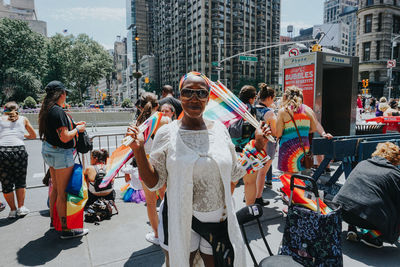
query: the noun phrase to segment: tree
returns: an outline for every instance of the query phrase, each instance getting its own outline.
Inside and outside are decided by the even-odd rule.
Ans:
[[[29,96],[24,100],[23,107],[26,108],[35,108],[37,103],[33,97]]]
[[[236,85],[234,89],[233,90],[234,94],[238,95],[240,91],[241,88],[245,85],[251,85],[255,87],[257,90],[259,82],[260,83],[263,83],[264,81],[260,79],[255,79],[243,77],[241,77],[239,81]]]
[[[18,20],[12,20],[4,17],[0,22],[0,88],[1,106],[5,101],[14,100],[18,102],[22,101],[27,95],[35,98],[41,87],[41,78],[46,71],[45,42],[45,38],[41,35],[31,30],[26,22]]]
[[[124,99],[121,105],[122,108],[130,108],[132,107],[132,103],[131,99],[127,98],[125,99]]]
[[[97,84],[101,78],[108,76],[112,70],[112,60],[111,56],[102,46],[85,34],[81,34],[74,38],[73,41],[72,46],[70,51],[71,55],[68,67],[68,71],[66,79],[67,86],[76,90],[75,94],[72,94],[71,98],[79,98],[79,102],[83,102],[83,94],[89,86],[93,86]]]

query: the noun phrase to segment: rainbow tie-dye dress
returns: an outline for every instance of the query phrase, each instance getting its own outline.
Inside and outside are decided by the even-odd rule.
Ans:
[[[301,165],[300,161],[304,157],[304,153],[299,141],[298,135],[296,129],[292,120],[288,120],[290,121],[284,122],[284,128],[282,136],[280,140],[279,154],[278,163],[278,169],[284,172],[296,173],[301,171],[305,169]],[[304,107],[302,106],[298,112],[294,113],[293,117],[296,122],[297,127],[299,131],[306,152],[309,151],[309,140],[310,120],[308,116],[304,113]]]

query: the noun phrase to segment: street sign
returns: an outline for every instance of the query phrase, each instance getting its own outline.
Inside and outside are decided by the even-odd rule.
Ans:
[[[215,70],[220,71],[224,70],[223,69],[223,67],[215,67]]]
[[[239,61],[243,61],[256,62],[258,61],[258,58],[257,57],[249,56],[241,56],[243,55],[239,56]]]
[[[394,59],[392,60],[388,60],[387,63],[387,68],[392,68],[396,67],[396,60]]]
[[[217,67],[219,66],[218,62],[212,62],[212,66]]]
[[[299,49],[295,48],[291,48],[293,49],[290,49],[288,54],[289,56],[290,57],[299,55],[300,53]]]

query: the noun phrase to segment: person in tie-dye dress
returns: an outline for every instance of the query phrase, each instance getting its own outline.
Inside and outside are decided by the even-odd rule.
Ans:
[[[310,148],[309,139],[309,133],[316,131],[318,123],[311,108],[310,108],[302,103],[303,97],[301,89],[293,86],[287,88],[283,96],[281,108],[278,113],[276,130],[277,138],[280,138],[280,142],[278,162],[278,169],[286,173],[298,173],[305,169],[301,165],[301,159],[305,156],[301,145],[299,141],[299,137],[292,119],[289,113],[293,116],[300,134],[304,147],[305,151],[308,152]],[[322,131],[321,136],[327,135]]]

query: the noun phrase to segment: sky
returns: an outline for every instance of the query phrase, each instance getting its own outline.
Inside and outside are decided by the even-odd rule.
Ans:
[[[107,49],[112,49],[114,41],[118,35],[122,37],[126,36],[126,9],[125,11],[126,0],[35,0],[35,5],[38,19],[47,22],[47,28],[48,36],[52,36],[57,33],[62,33],[65,28],[68,34],[78,35],[80,33],[85,33],[101,44]],[[286,30],[287,25],[294,25],[294,34],[297,35],[300,29],[310,27],[316,24],[322,24],[323,20],[323,4],[324,0],[281,0],[281,35],[287,35]]]

